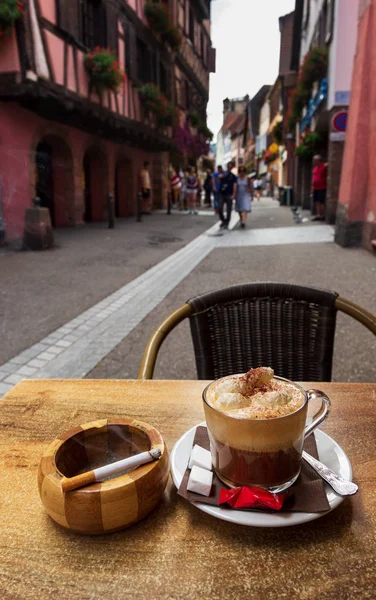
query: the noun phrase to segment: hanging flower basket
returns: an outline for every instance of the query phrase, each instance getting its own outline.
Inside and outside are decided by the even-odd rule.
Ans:
[[[326,48],[312,48],[305,57],[301,67],[296,88],[293,94],[290,114],[288,117],[287,124],[289,131],[293,131],[296,123],[300,120],[303,108],[307,105],[312,96],[312,91],[314,84],[322,79],[326,76],[328,65],[328,52]]]
[[[18,19],[22,16],[23,12],[23,5],[21,0],[0,0],[0,41],[8,35]]]
[[[199,133],[201,133],[205,139],[205,140],[209,140],[211,141],[213,139],[214,135],[210,129],[209,129],[205,123],[200,123],[197,128]]]
[[[295,150],[295,154],[304,160],[311,160],[318,151],[320,144],[321,140],[321,136],[316,132],[306,131],[301,135],[301,139],[300,143]]]
[[[174,105],[162,94],[157,86],[151,83],[148,83],[138,88],[139,96],[142,102],[142,105],[145,111],[155,115],[159,126],[173,126],[177,120],[177,111]]]
[[[273,129],[272,134],[275,141],[278,146],[284,145],[283,144],[284,140],[283,133],[283,121],[281,121],[277,123]]]
[[[195,128],[200,124],[200,118],[196,111],[191,110],[187,112],[187,117],[191,126]]]
[[[182,42],[182,35],[178,27],[171,27],[164,33],[163,34],[163,39],[169,44],[171,48],[174,52],[178,52],[181,46]]]
[[[164,33],[168,30],[169,26],[169,11],[167,2],[157,3],[149,1],[145,5],[144,12],[147,19],[150,27],[157,33]]]
[[[125,75],[120,67],[119,63],[114,55],[111,51],[100,47],[96,47],[95,50],[86,54],[84,60],[85,67],[90,79],[90,85],[96,90],[99,95],[105,90],[107,90],[118,93],[120,87],[125,80]]]

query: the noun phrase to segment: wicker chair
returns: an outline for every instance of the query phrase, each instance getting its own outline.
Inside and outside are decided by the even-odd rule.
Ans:
[[[359,306],[338,296],[335,292],[295,285],[268,282],[239,285],[194,297],[172,314],[155,330],[145,349],[138,377],[142,379],[152,379],[159,348],[168,333],[184,319],[189,318],[195,354],[198,379],[216,379],[229,374],[246,372],[249,368],[263,365],[272,367],[279,376],[298,381],[331,381],[333,349],[337,310],[342,311],[360,322],[376,336],[376,318]]]

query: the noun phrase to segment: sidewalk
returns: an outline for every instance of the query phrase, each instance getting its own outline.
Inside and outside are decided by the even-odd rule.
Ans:
[[[345,250],[333,244],[334,231],[331,226],[308,222],[296,225],[291,210],[268,198],[254,203],[254,211],[249,217],[246,231],[238,228],[237,215],[233,215],[231,231],[220,232],[216,218],[210,213],[194,217],[176,213],[169,216],[157,213],[140,224],[124,220],[113,232],[96,225],[83,230],[67,230],[56,233],[60,247],[51,252],[7,254],[0,255],[0,264],[8,279],[8,286],[1,291],[1,304],[12,318],[1,318],[2,328],[11,343],[5,348],[12,360],[0,365],[0,394],[23,378],[78,377],[117,378],[136,377],[144,346],[153,329],[171,311],[196,294],[247,280],[267,280],[286,281],[330,288],[372,310],[373,284],[376,269],[373,256],[363,250]],[[339,319],[334,380],[374,380],[372,357],[372,335],[359,325]],[[160,378],[196,378],[188,324],[184,323],[172,333],[163,347],[156,374]],[[10,353],[11,345],[17,350]]]
[[[0,250],[0,332],[3,342],[0,346],[0,364],[27,348],[109,295],[194,239],[217,221],[212,212],[209,216],[186,216],[181,213],[168,214],[164,213],[144,217],[140,224],[134,218],[117,220],[115,229],[109,231],[104,224],[93,224],[80,228],[54,230],[56,248],[45,252],[15,252],[4,249]]]

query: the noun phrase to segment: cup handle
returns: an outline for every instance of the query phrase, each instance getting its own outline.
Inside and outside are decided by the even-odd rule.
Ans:
[[[304,432],[304,438],[308,437],[327,417],[331,409],[331,403],[328,397],[322,392],[314,389],[306,390],[308,401],[320,398],[322,402],[321,407],[318,412],[314,416],[312,422],[308,425],[306,425]]]

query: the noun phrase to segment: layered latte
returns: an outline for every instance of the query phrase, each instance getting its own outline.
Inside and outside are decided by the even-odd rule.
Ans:
[[[219,477],[231,485],[256,485],[269,488],[276,488],[296,478],[300,471],[301,456],[306,415],[304,389],[291,382],[275,377],[272,368],[261,367],[249,370],[246,374],[229,376],[215,381],[206,389],[204,405],[210,440],[214,467]]]

